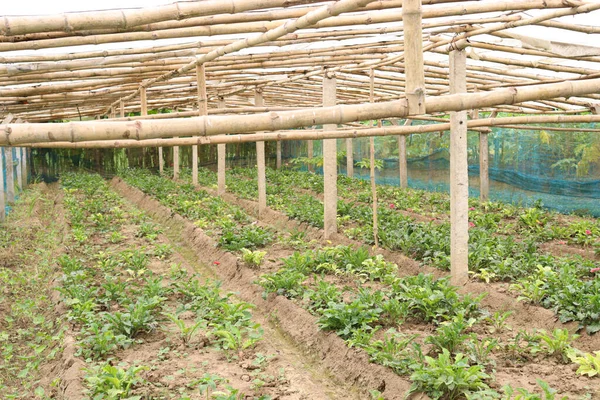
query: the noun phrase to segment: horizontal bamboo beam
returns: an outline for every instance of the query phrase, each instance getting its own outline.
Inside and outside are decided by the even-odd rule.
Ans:
[[[0,28],[0,35],[9,36],[43,32],[69,32],[96,29],[120,29],[125,30],[131,27],[171,20],[179,20],[197,16],[203,16],[221,14],[231,14],[245,11],[303,4],[320,1],[319,0],[207,0],[200,2],[181,2],[146,8],[82,12],[78,13],[67,13],[39,16],[4,16]]]
[[[450,122],[426,125],[411,125],[374,128],[327,130],[314,129],[310,130],[294,130],[231,135],[200,136],[185,138],[156,139],[140,140],[114,140],[81,142],[29,143],[21,144],[20,147],[52,148],[124,148],[165,147],[199,145],[247,143],[261,141],[313,140],[372,137],[406,135],[448,131],[450,127]],[[600,122],[600,115],[579,115],[573,116],[555,115],[553,116],[527,116],[479,119],[467,121],[467,127],[471,130],[475,130],[494,126],[505,127],[515,123],[527,124],[550,123],[565,123]],[[541,130],[553,127],[529,125],[518,125],[524,127],[518,129]],[[556,130],[565,130],[556,126]]]
[[[76,122],[49,124],[30,123],[26,124],[11,124],[1,127],[5,134],[0,134],[0,145],[15,145],[26,143],[65,141],[76,142],[98,140],[134,139],[138,140],[182,136],[208,136],[226,133],[244,133],[260,131],[271,131],[326,124],[340,124],[349,122],[389,118],[400,118],[409,116],[406,99],[370,104],[348,105],[238,116],[207,116],[184,119],[149,120],[106,122]],[[468,93],[426,98],[426,110],[428,114],[514,104],[530,101],[574,96],[600,92],[600,79],[547,84],[521,88],[501,89],[489,92]]]

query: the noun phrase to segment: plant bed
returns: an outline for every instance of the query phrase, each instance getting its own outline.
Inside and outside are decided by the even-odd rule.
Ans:
[[[563,374],[557,377],[555,381],[549,382],[553,387],[558,384],[558,388],[574,396],[578,396],[577,393],[583,394],[588,389],[586,388],[587,384],[584,378],[577,379],[575,374],[569,367],[565,368],[559,362],[557,365],[557,361],[553,361],[552,358],[548,359],[544,356],[540,356],[540,351],[536,350],[533,344],[531,346],[533,350],[529,349],[526,345],[521,351],[527,355],[522,362],[532,371],[537,368],[543,371],[544,369],[543,365],[547,364],[549,368],[558,368],[562,370]],[[502,374],[498,374],[497,377],[501,383],[511,383],[516,386],[520,385],[531,391],[537,390],[538,391],[544,390],[540,387],[536,387],[536,383],[535,380],[529,379],[529,381],[525,381],[519,378],[519,374],[507,373],[503,372]],[[543,341],[543,333],[528,332],[526,331],[521,333],[518,326],[517,327],[513,326],[514,331],[508,331],[509,333],[505,337],[499,338],[507,342],[506,344],[508,347],[510,341],[514,342],[518,342],[521,340],[519,335],[531,335],[528,337],[533,337],[532,342],[539,342]],[[420,326],[418,324],[407,328],[407,331],[412,332],[418,331],[424,334],[422,340],[429,336],[434,329],[435,331],[435,327]],[[471,334],[474,333],[480,335],[485,335],[482,337],[489,337],[490,333],[487,329],[484,323],[482,328],[479,324],[477,328],[470,327],[469,330],[474,330],[467,333]],[[515,366],[508,364],[506,364],[502,361],[497,363],[499,370],[509,371]],[[243,269],[245,265],[236,260],[236,269],[242,271],[246,270],[251,272],[257,270],[250,268]],[[526,321],[528,310],[517,318],[513,319],[513,315],[508,317],[512,320]],[[563,388],[560,386],[562,381],[568,381],[577,383],[573,386]],[[275,267],[266,263],[264,269],[262,265],[260,271],[262,272],[266,269],[271,270]],[[289,297],[300,301],[299,305],[304,305],[301,299],[297,299],[295,295]],[[344,296],[349,297],[345,300],[350,300],[352,297],[352,293],[348,293]],[[547,321],[537,321],[541,325],[547,325]],[[272,245],[270,245],[264,250],[268,252],[272,249]],[[285,292],[280,292],[281,296],[277,297],[285,297]],[[400,328],[404,334],[404,324],[400,326]],[[550,329],[546,331],[551,333],[549,335],[556,333]],[[524,327],[531,328],[531,325],[527,325],[525,321]],[[247,202],[247,206],[253,206],[251,202]],[[580,347],[578,341],[575,343],[576,347]],[[358,289],[360,285],[356,285],[353,289]],[[346,282],[342,281],[343,285],[348,286]],[[494,387],[499,389],[498,383]],[[522,306],[518,313],[524,309]],[[232,274],[231,278],[238,275]],[[381,340],[385,338],[379,337],[378,340]],[[328,279],[326,283],[332,283]],[[166,210],[167,215],[170,211]],[[278,266],[282,266],[280,262]],[[367,286],[372,288],[372,285]],[[492,319],[493,313],[490,319]],[[191,221],[186,222],[190,223]]]

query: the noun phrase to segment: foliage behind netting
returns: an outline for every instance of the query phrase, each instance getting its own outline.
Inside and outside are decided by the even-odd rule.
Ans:
[[[489,136],[489,155],[490,199],[526,205],[542,202],[546,207],[560,211],[600,216],[600,135],[594,132],[559,132],[540,130],[518,130],[506,128],[493,128]],[[407,137],[408,179],[409,187],[435,191],[449,191],[450,140],[448,131],[442,133],[414,134]],[[399,185],[398,147],[397,137],[375,137],[376,158],[382,161],[383,168],[376,172],[377,183]],[[469,180],[471,196],[479,196],[479,133],[469,132],[468,136]],[[355,163],[369,157],[369,138],[353,139],[354,159]],[[307,142],[286,142],[287,149],[284,153],[291,163],[294,157],[306,157]],[[369,170],[355,168],[354,176],[369,179]],[[565,128],[595,128],[595,124],[564,124]],[[316,157],[322,154],[320,144],[314,141]],[[340,160],[340,173],[346,173],[346,161]],[[340,139],[337,146],[340,151],[345,151],[344,139]]]

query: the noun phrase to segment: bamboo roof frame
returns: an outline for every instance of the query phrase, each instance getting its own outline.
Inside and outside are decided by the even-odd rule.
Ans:
[[[4,25],[0,29],[0,118],[12,112],[30,123],[87,118],[104,118],[123,101],[125,113],[140,113],[140,91],[147,92],[149,110],[198,107],[195,66],[205,64],[209,114],[251,114],[263,111],[318,108],[321,80],[325,71],[336,71],[339,104],[354,105],[369,102],[368,71],[374,68],[374,98],[376,102],[401,102],[408,85],[405,68],[413,70],[404,60],[404,13],[402,0],[348,0],[328,1],[306,0],[209,0],[168,4],[160,7],[40,16],[3,16]],[[580,0],[519,0],[481,1],[423,0],[421,4],[424,60],[424,91],[428,97],[448,95],[448,52],[455,47],[468,47],[467,82],[469,90],[490,94],[510,88],[538,90],[541,84],[589,81],[600,78],[600,49],[577,47],[581,54],[574,57],[552,51],[553,47],[539,39],[532,45],[526,37],[520,44],[509,29],[527,25],[591,35],[600,33],[596,26],[579,25],[558,20],[561,16],[590,13],[600,9],[599,2]],[[492,105],[488,108],[514,112],[565,114],[596,112],[600,103],[600,93],[584,92],[578,94]],[[44,49],[91,43],[120,43],[132,40],[130,48],[75,51],[71,49],[59,54],[46,53]],[[185,37],[183,43],[135,47],[133,40]],[[253,108],[254,92],[261,89],[267,108]],[[578,60],[582,65],[552,63],[545,59]],[[217,109],[217,99],[227,97],[229,109]],[[37,49],[34,54],[12,54],[12,50]],[[170,115],[179,118],[192,117],[194,110]],[[166,118],[161,115],[144,117],[149,120]],[[522,11],[537,11],[535,16],[524,15]],[[312,47],[319,40],[323,46]]]

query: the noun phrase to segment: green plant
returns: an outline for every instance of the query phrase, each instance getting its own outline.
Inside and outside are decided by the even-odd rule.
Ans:
[[[469,336],[470,335],[464,333],[465,329],[469,328],[477,321],[473,318],[465,320],[464,315],[458,315],[451,321],[444,322],[437,328],[436,333],[438,334],[430,336],[425,339],[425,344],[431,344],[439,351],[447,350],[451,353],[455,353],[458,349]]]
[[[229,350],[234,352],[238,352],[252,347],[262,339],[263,330],[258,323],[247,327],[240,327],[230,324],[232,323],[227,323],[219,329],[212,332],[218,339],[221,346],[224,350]]]
[[[261,265],[266,255],[266,251],[254,251],[244,248],[241,249],[242,255],[242,259],[246,264],[250,266],[257,267]]]
[[[157,324],[156,318],[154,311],[160,307],[165,298],[158,297],[148,298],[142,297],[134,303],[127,306],[124,312],[118,311],[113,314],[109,313],[104,314],[105,320],[112,326],[115,331],[123,334],[128,337],[133,338],[138,334],[142,332],[148,332],[154,330]]]
[[[502,311],[497,311],[485,320],[491,325],[490,330],[489,328],[490,333],[500,333],[507,329],[510,330],[510,328],[507,324],[507,320],[515,311],[500,312]]]
[[[123,334],[115,334],[110,325],[104,325],[100,322],[95,321],[84,327],[81,333],[82,337],[78,343],[79,347],[77,355],[83,356],[84,359],[90,359],[94,360],[101,359],[116,350],[122,348],[127,348],[134,342]]]
[[[169,319],[175,325],[178,330],[179,336],[183,344],[187,346],[198,331],[198,330],[206,325],[206,321],[200,320],[188,326],[185,321],[181,319],[176,315],[168,313],[163,313],[163,315]]]
[[[382,311],[380,308],[375,308],[357,299],[349,304],[345,303],[338,303],[330,302],[327,308],[322,311],[322,315],[318,322],[320,328],[324,330],[334,330],[338,335],[344,339],[350,338],[355,330],[360,329],[367,330],[372,329],[371,324],[377,321]]]
[[[540,331],[536,333],[536,337],[539,341],[540,344],[533,347],[532,349],[532,353],[536,353],[541,352],[558,357],[562,362],[567,363],[569,359],[568,354],[571,349],[571,343],[580,336],[576,334],[571,335],[567,329],[563,329],[557,328],[550,334],[544,331]]]
[[[364,158],[360,161],[355,163],[355,166],[362,168],[368,169],[371,167],[371,163],[369,158]],[[383,168],[383,160],[377,159],[375,159],[374,166],[375,169],[380,170]]]
[[[123,399],[132,400],[139,400],[142,396],[130,396],[132,388],[144,380],[137,375],[144,370],[148,370],[148,368],[143,366],[132,366],[126,369],[119,366],[113,366],[109,364],[85,369],[86,374],[84,378],[91,398],[95,400],[119,400]]]
[[[594,354],[588,353],[584,353],[574,349],[570,349],[567,353],[568,358],[574,363],[578,364],[579,366],[577,373],[581,375],[586,375],[590,377],[600,375],[600,351],[595,351]]]
[[[218,384],[227,381],[226,379],[213,374],[205,373],[201,378],[197,380],[192,383],[193,386],[198,385],[198,388],[201,395],[205,394],[207,400],[211,397],[211,393],[216,389]]]
[[[557,398],[556,391],[550,387],[548,383],[540,379],[536,380],[542,390],[542,394],[532,393],[527,390],[523,388],[519,388],[515,389],[510,385],[506,385],[502,388],[504,393],[501,400],[568,400],[568,396],[564,396]]]
[[[490,389],[484,381],[491,377],[483,371],[483,367],[479,365],[470,366],[463,354],[459,353],[452,359],[450,352],[444,348],[442,352],[436,359],[425,355],[425,363],[415,365],[415,372],[410,376],[413,383],[408,393],[423,392],[434,398],[441,398],[452,400],[480,391]]]

